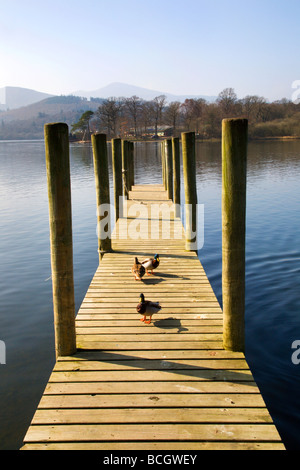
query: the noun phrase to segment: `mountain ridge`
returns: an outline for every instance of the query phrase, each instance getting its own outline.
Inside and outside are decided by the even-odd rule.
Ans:
[[[135,95],[144,100],[152,100],[156,97],[162,95],[166,96],[167,102],[178,101],[183,103],[186,98],[193,99],[201,98],[211,102],[216,100],[217,96],[195,95],[177,95],[166,92],[163,92],[120,82],[113,82],[103,87],[89,91],[79,90],[64,96],[78,96],[90,100],[90,98],[99,98],[106,99],[112,97],[121,97],[128,98]],[[44,92],[37,91],[33,89],[18,87],[5,86],[5,87],[0,88],[0,111],[14,110],[37,103],[51,97],[60,96]]]
[[[88,91],[82,90],[78,90],[71,94],[84,97],[88,99],[93,98],[102,98],[106,99],[110,97],[123,97],[127,98],[135,95],[143,99],[147,100],[151,100],[160,95],[165,95],[168,102],[174,101],[178,101],[183,102],[185,99],[190,98],[196,99],[197,98],[201,98],[205,99],[210,102],[215,100],[218,97],[214,96],[200,95],[178,95],[142,87],[124,83],[120,82],[113,82],[103,87],[95,90]]]
[[[12,110],[16,109],[36,103],[43,100],[55,96],[52,94],[46,93],[27,88],[19,87],[6,86],[0,89],[0,110],[5,111],[9,109]]]

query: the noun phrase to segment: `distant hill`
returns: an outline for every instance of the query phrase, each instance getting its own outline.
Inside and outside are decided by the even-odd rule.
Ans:
[[[33,104],[12,110],[0,112],[0,140],[13,139],[42,139],[44,135],[44,124],[51,122],[66,122],[70,126],[79,120],[83,112],[90,110],[96,111],[101,102],[89,102],[84,98],[73,96],[54,96]]]
[[[165,92],[154,90],[118,82],[114,82],[104,87],[90,91],[79,90],[71,94],[72,95],[89,99],[91,98],[89,97],[106,99],[110,97],[130,97],[135,95],[146,100],[151,100],[160,95],[165,95],[168,102],[175,101],[183,102],[187,98],[202,98],[210,102],[215,101],[216,96],[196,95],[176,95]],[[7,86],[0,89],[0,111],[14,110],[22,107],[37,103],[45,99],[57,96],[52,94],[40,92],[35,90],[24,88]]]
[[[135,95],[145,100],[151,100],[158,96],[162,95],[166,96],[168,102],[177,101],[183,102],[187,98],[202,98],[210,102],[215,101],[217,97],[216,96],[194,95],[176,95],[168,93],[136,86],[122,83],[118,82],[114,82],[102,88],[95,90],[89,91],[85,91],[81,90],[74,92],[75,95],[84,97],[90,99],[90,97],[98,98],[121,97],[131,97]]]
[[[96,110],[99,106],[99,102],[90,102],[85,98],[71,95],[69,96],[54,96],[30,105],[7,111],[0,113],[0,118],[6,122],[8,121],[15,120],[32,119],[36,117],[40,117],[41,114],[45,114],[50,117],[50,116],[57,117],[63,114],[67,115],[80,112],[81,111],[83,112],[89,109]]]
[[[50,97],[55,96],[50,94],[40,92],[30,89],[18,87],[12,87],[8,86],[0,89],[0,109],[2,110],[15,109],[35,103]]]

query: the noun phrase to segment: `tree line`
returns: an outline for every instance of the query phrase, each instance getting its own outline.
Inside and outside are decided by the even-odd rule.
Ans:
[[[78,122],[72,125],[71,132],[79,134],[82,138],[94,132],[102,132],[107,134],[109,138],[118,137],[147,138],[157,136],[161,126],[169,127],[172,136],[178,136],[181,132],[194,131],[199,139],[221,138],[221,120],[228,117],[246,117],[249,121],[249,137],[256,138],[291,136],[300,137],[300,104],[284,99],[270,103],[265,98],[254,95],[249,95],[239,100],[233,88],[226,88],[218,96],[215,102],[209,102],[201,98],[187,99],[182,103],[178,101],[167,103],[166,96],[162,95],[156,97],[152,100],[147,101],[135,96],[128,98],[117,98],[113,97],[99,101],[98,111],[87,111],[83,113]]]

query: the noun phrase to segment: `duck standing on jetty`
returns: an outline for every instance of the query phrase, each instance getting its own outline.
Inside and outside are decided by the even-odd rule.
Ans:
[[[142,261],[142,263],[141,263],[144,267],[146,271],[146,274],[149,275],[153,274],[153,270],[157,268],[158,267],[160,262],[158,253],[157,255],[156,253],[153,258],[148,258]],[[151,270],[151,273],[148,272],[148,270]]]
[[[135,280],[137,280],[141,281],[141,280],[145,273],[145,267],[139,262],[137,257],[135,257],[135,261],[131,269],[132,272],[135,276]]]
[[[144,316],[139,320],[142,321],[147,324],[150,324],[151,322],[152,315],[156,313],[161,310],[162,307],[160,306],[159,302],[154,302],[147,300],[145,300],[144,293],[140,294],[140,301],[136,308],[137,312]],[[146,317],[150,317],[150,319],[146,321]]]

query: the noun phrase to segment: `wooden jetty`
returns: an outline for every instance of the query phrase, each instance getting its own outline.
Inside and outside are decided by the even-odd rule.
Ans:
[[[223,346],[223,313],[196,253],[186,250],[185,230],[164,185],[133,185],[127,194],[129,198],[122,217],[118,218],[111,241],[112,251],[104,254],[76,317],[76,354],[59,356],[24,440],[23,450],[251,450],[274,450],[285,449],[283,444],[247,363],[243,352],[226,351]],[[156,253],[160,254],[160,264],[153,275],[143,277],[142,281],[135,281],[131,271],[135,255],[141,260]],[[144,324],[136,310],[141,292],[148,299],[161,302],[162,310],[153,316],[151,324]],[[164,217],[160,214],[152,220],[159,236],[154,238],[149,221],[144,215],[160,202],[166,204],[174,213],[170,221],[169,234],[164,227]],[[137,223],[129,211],[141,208],[139,235],[135,240],[128,236],[131,222]]]

